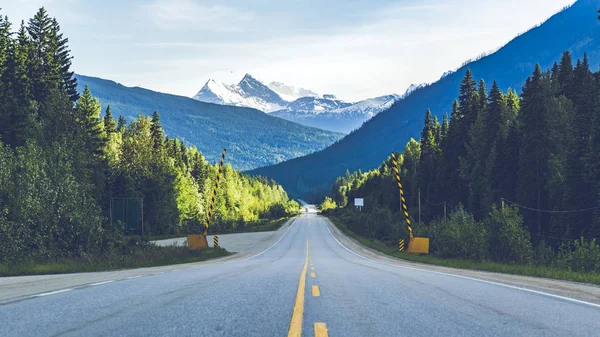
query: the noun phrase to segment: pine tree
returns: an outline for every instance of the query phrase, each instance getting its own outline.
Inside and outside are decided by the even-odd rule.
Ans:
[[[573,93],[572,87],[573,75],[573,68],[572,63],[571,56],[570,52],[566,51],[562,55],[558,69],[558,80],[560,84],[560,88],[559,93],[566,96],[567,98],[571,98]]]
[[[458,102],[453,107],[448,133],[443,152],[444,154],[445,175],[444,179],[447,185],[444,189],[452,192],[451,206],[460,203],[466,204],[468,200],[469,190],[468,184],[461,173],[465,171],[461,167],[467,154],[467,147],[469,140],[469,133],[477,118],[479,107],[479,103],[476,85],[470,70],[467,70],[464,77],[461,82]]]
[[[118,119],[117,130],[118,132],[123,133],[125,132],[127,126],[127,122],[125,117],[122,115],[120,115]]]
[[[154,111],[152,118],[151,127],[151,134],[153,141],[153,147],[155,151],[160,151],[163,147],[163,132],[162,127],[160,123],[160,117],[158,112]]]
[[[440,146],[443,148],[445,141],[447,137],[449,126],[449,117],[447,113],[446,112],[443,116],[443,119],[442,124],[440,128]]]
[[[77,90],[77,81],[73,73],[70,69],[72,57],[68,48],[68,38],[64,38],[62,33],[60,33],[60,27],[56,19],[52,19],[51,36],[52,45],[54,50],[54,65],[59,67],[59,71],[62,82],[61,86],[67,93],[73,102],[77,101],[79,97]]]
[[[93,153],[101,156],[106,137],[103,125],[100,120],[100,114],[101,106],[97,98],[93,97],[87,84],[82,94],[77,102],[75,108],[78,122],[83,126],[87,133],[87,137],[85,137],[88,149]]]
[[[117,123],[114,119],[112,115],[112,112],[110,108],[110,105],[107,105],[103,122],[104,129],[107,135],[117,132]]]
[[[594,207],[594,199],[591,187],[594,182],[587,179],[586,168],[586,159],[588,151],[592,120],[592,112],[598,107],[597,91],[595,81],[589,67],[587,56],[586,53],[582,62],[578,61],[573,73],[572,86],[572,99],[574,110],[569,119],[567,131],[568,135],[565,166],[565,177],[564,186],[565,196],[564,209],[577,209]],[[570,215],[564,221],[570,224],[562,234],[568,237],[576,238],[580,236],[585,227],[592,222],[592,212],[579,212]]]
[[[29,58],[31,63],[29,70],[29,77],[32,81],[32,93],[34,98],[40,103],[49,97],[51,88],[58,85],[60,77],[58,72],[58,68],[55,64],[54,55],[54,51],[51,47],[52,41],[52,21],[49,17],[44,7],[41,7],[34,17],[29,20],[27,29],[31,38]]]
[[[521,109],[519,115],[519,124],[521,132],[521,141],[519,153],[519,177],[517,187],[517,202],[528,207],[543,210],[549,207],[546,187],[546,183],[549,179],[550,137],[548,130],[550,122],[549,118],[548,105],[550,86],[549,81],[542,72],[541,67],[537,63],[532,76],[526,80],[522,93]],[[544,224],[548,225],[548,217],[540,212],[529,211],[524,213],[525,223],[529,224],[531,233],[539,234],[534,238],[538,238],[548,231]]]

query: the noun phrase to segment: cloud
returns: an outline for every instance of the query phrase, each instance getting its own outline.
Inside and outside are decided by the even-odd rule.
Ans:
[[[223,32],[235,32],[243,30],[255,17],[254,13],[240,10],[235,8],[221,5],[203,4],[188,0],[155,0],[151,4],[141,5],[140,9],[149,16],[156,25],[163,29],[175,31],[200,31]]]

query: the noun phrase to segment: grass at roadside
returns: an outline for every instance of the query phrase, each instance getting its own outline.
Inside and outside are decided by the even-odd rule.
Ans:
[[[245,225],[238,226],[232,230],[221,230],[218,226],[214,226],[209,228],[209,235],[217,235],[239,233],[255,232],[274,231],[278,230],[285,222],[291,218],[291,217],[282,218],[273,220],[262,220],[257,223],[243,226]],[[179,234],[155,235],[149,236],[146,238],[150,241],[162,240],[182,237],[186,237],[189,233],[177,233]]]
[[[164,247],[149,246],[145,248],[136,247],[127,253],[114,252],[96,255],[51,261],[43,263],[29,262],[16,265],[0,265],[0,276],[9,276],[53,274],[84,272],[91,272],[159,266],[186,263],[197,262],[229,255],[230,253],[221,248],[209,248],[196,251],[191,251],[184,247],[176,247],[172,246]]]
[[[539,277],[587,283],[600,285],[600,273],[586,273],[552,267],[533,265],[526,265],[506,264],[484,261],[480,262],[461,259],[446,259],[428,255],[413,255],[398,251],[397,247],[393,247],[377,241],[363,237],[353,232],[344,225],[337,217],[328,217],[337,228],[345,234],[353,238],[363,245],[370,248],[391,256],[410,261],[454,268],[476,270],[519,275]]]

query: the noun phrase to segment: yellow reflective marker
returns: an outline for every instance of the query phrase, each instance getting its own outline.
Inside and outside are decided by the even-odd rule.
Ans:
[[[319,297],[320,295],[320,291],[318,286],[314,285],[312,287],[312,296],[315,297]]]
[[[328,331],[325,323],[320,322],[316,322],[315,324],[314,322],[315,337],[328,337]]]
[[[312,266],[311,265],[311,270],[315,271],[314,270],[314,267]]]
[[[314,278],[315,276],[316,278],[316,275],[313,271],[310,275],[310,277]]]

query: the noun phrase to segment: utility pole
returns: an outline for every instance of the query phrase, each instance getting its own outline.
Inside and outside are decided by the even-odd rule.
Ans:
[[[418,192],[418,219],[419,227],[421,224],[421,192],[419,187]]]
[[[446,203],[444,200],[444,223],[446,223]]]

